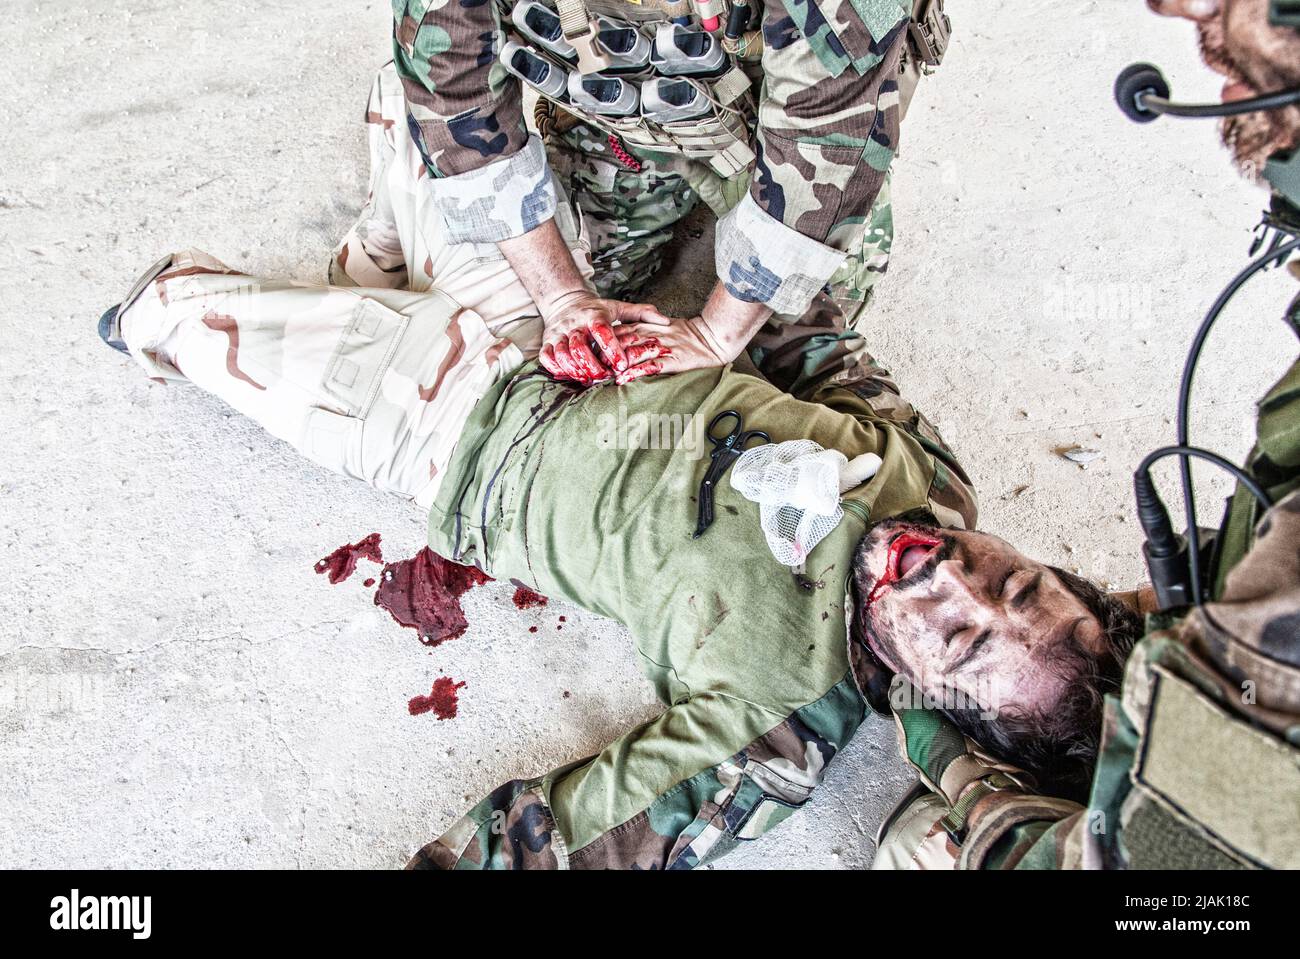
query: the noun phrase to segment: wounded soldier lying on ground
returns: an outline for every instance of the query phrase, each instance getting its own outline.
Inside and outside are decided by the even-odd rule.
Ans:
[[[368,211],[337,255],[332,280],[367,283],[361,288],[256,280],[193,251],[164,258],[101,323],[101,334],[157,379],[190,381],[221,397],[316,462],[427,507],[430,546],[436,553],[624,623],[666,711],[586,760],[500,787],[411,859],[416,867],[690,867],[768,829],[804,803],[873,705],[882,706],[892,671],[931,694],[957,693],[970,708],[951,711],[967,732],[1068,795],[1085,782],[1098,731],[1101,693],[1114,688],[1138,622],[1125,606],[1081,579],[1030,560],[996,537],[974,531],[975,499],[965,475],[930,424],[901,399],[887,373],[867,361],[793,397],[742,365],[584,388],[554,380],[532,360],[541,328],[527,295],[495,247],[452,246],[440,240],[399,125],[371,128],[389,148],[375,168]],[[882,460],[876,475],[843,493],[844,518],[808,555],[802,576],[773,560],[754,505],[724,480],[715,490],[717,520],[704,536],[693,538],[707,450],[685,441],[661,450],[612,438],[609,425],[650,417],[705,423],[729,409],[777,443],[804,438],[852,457],[873,452]],[[633,323],[622,333],[626,350],[654,355],[653,328]],[[581,261],[579,231],[561,224]]]

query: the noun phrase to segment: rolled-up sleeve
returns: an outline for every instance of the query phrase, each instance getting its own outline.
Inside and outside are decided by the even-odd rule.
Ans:
[[[435,182],[435,194],[449,202],[442,211],[451,242],[493,242],[520,236],[554,216],[557,196],[541,142],[529,134],[524,123],[520,85],[498,62],[499,15],[492,0],[395,0],[394,59],[406,99],[409,129]]]
[[[906,35],[909,7],[898,0],[785,0],[769,4],[763,19],[765,83],[759,109],[756,158],[749,196],[719,226],[716,248],[718,276],[735,297],[766,304],[779,313],[801,313],[863,239],[875,201],[897,148],[899,128],[898,63]]]
[[[432,181],[431,186],[448,240],[454,243],[477,242],[497,242],[527,233],[554,216],[558,200],[558,193],[541,138],[533,135],[520,151],[476,170]]]

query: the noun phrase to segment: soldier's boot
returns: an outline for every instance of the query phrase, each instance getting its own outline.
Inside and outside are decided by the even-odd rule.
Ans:
[[[98,324],[98,335],[110,347],[124,354],[129,354],[129,349],[122,335],[121,318],[129,307],[134,304],[144,290],[172,264],[173,256],[168,254],[155,263],[138,278],[122,301],[108,309],[100,318]]]

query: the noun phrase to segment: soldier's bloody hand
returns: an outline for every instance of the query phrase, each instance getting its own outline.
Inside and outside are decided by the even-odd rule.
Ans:
[[[641,349],[634,354],[630,348],[627,352],[629,363],[627,368],[615,374],[615,380],[620,386],[644,376],[673,373],[722,366],[735,357],[722,355],[700,317],[689,319],[674,319],[661,323],[649,321],[630,324],[626,329],[630,343],[654,343],[654,350]]]
[[[619,336],[616,330],[617,324],[639,322],[666,323],[670,320],[649,304],[636,304],[602,298],[584,289],[564,294],[544,309],[544,330],[539,358],[541,365],[555,377],[588,384],[615,377],[630,366],[623,343],[629,338]]]

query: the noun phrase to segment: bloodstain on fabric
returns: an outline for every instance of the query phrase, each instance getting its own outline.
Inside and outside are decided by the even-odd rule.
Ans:
[[[202,317],[202,321],[208,328],[225,334],[228,339],[228,345],[226,361],[227,370],[230,375],[249,384],[259,390],[266,390],[265,386],[255,381],[238,367],[239,335],[238,325],[232,316],[219,314],[210,311]]]
[[[516,589],[512,599],[515,606],[522,610],[543,607],[548,604],[548,598],[521,584],[516,583]]]
[[[372,533],[356,543],[342,546],[315,564],[316,573],[327,573],[330,584],[337,584],[349,578],[355,570],[359,559],[365,558],[377,563],[383,563],[379,533]],[[373,585],[374,580],[367,580],[365,586]]]
[[[396,622],[419,632],[421,642],[428,646],[434,646],[463,634],[468,626],[459,598],[471,588],[492,580],[477,568],[453,563],[439,556],[426,547],[409,559],[385,565],[374,600],[375,604],[387,610]]]
[[[458,711],[458,690],[466,686],[465,682],[455,682],[449,676],[436,679],[428,696],[418,695],[408,701],[408,712],[415,717],[432,711],[439,720],[454,718]]]
[[[534,625],[530,626],[528,631],[531,633],[538,633],[538,626]]]

